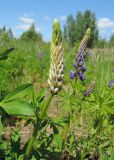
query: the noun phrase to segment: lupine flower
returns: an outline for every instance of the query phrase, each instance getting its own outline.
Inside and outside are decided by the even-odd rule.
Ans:
[[[52,94],[56,94],[61,90],[63,77],[64,75],[64,63],[63,58],[64,54],[64,50],[62,46],[62,33],[59,22],[56,20],[55,19],[53,26],[52,42],[51,45],[51,61],[50,70],[49,74],[48,83],[50,87],[50,90]]]
[[[85,96],[89,96],[93,91],[95,86],[95,81],[91,81],[91,82],[87,88],[84,94]]]
[[[113,79],[109,81],[108,85],[111,89],[112,88],[114,87],[114,79]]]
[[[82,41],[81,42],[78,52],[75,59],[74,68],[77,70],[75,72],[71,70],[70,74],[70,78],[73,79],[77,77],[81,78],[79,79],[83,81],[85,80],[84,72],[86,71],[86,66],[85,68],[84,61],[85,51],[87,47],[88,42],[90,38],[91,30],[92,29],[88,28],[84,37]]]

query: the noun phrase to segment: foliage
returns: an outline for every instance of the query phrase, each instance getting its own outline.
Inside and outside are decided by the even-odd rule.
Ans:
[[[64,38],[69,41],[70,44],[73,45],[77,42],[79,42],[83,37],[87,28],[91,28],[92,32],[90,43],[89,45],[92,46],[94,45],[98,38],[98,31],[96,23],[96,18],[94,13],[93,13],[89,10],[85,10],[85,12],[84,13],[78,12],[77,11],[76,17],[74,17],[71,15],[67,17],[67,19],[66,23],[64,27]]]
[[[5,43],[8,42],[10,40],[14,39],[13,33],[10,27],[9,29],[6,29],[6,27],[5,26],[3,28],[0,28],[0,42],[1,44],[0,44],[0,48],[2,44],[4,41]],[[2,43],[1,43],[2,42]]]
[[[114,35],[112,34],[109,41],[109,44],[112,48],[114,44]]]
[[[65,53],[65,65],[63,89],[58,95],[52,96],[47,88],[46,81],[48,79],[50,51],[50,43],[38,42],[31,40],[27,41],[18,39],[13,41],[11,40],[0,48],[0,89],[1,93],[0,102],[0,158],[7,160],[24,160],[25,155],[31,150],[31,160],[37,160],[41,159],[50,160],[70,159],[77,160],[113,160],[114,158],[114,91],[113,87],[109,88],[108,85],[109,81],[114,78],[113,66],[114,52],[114,48],[105,48],[101,49],[95,48],[92,50],[87,50],[85,56],[85,61],[87,68],[85,81],[79,81],[78,79],[75,85],[75,80],[70,81],[69,72],[72,67],[73,60],[75,57],[72,47],[71,48],[65,43],[63,44]],[[95,87],[87,97],[84,93],[87,89],[91,81],[95,81]],[[32,132],[31,135],[28,136],[28,132]],[[50,105],[49,113],[47,111]],[[32,143],[32,149],[29,147]],[[24,140],[28,137],[27,141]]]
[[[20,38],[23,40],[29,40],[38,41],[42,41],[42,35],[41,34],[36,32],[35,27],[35,26],[33,23],[28,30],[22,34]]]

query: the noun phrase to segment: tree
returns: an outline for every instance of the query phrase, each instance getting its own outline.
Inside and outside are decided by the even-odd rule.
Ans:
[[[13,33],[10,27],[7,32],[7,34],[9,38],[9,39],[13,39],[14,38]]]
[[[66,23],[64,27],[64,38],[69,41],[70,44],[73,45],[77,42],[81,41],[81,40],[83,37],[87,29],[87,28],[91,28],[92,32],[90,43],[90,44],[88,45],[93,46],[93,44],[97,41],[98,37],[98,31],[96,23],[96,18],[95,14],[90,11],[91,10],[87,10],[83,13],[79,12],[77,12],[75,19],[72,15],[67,17],[67,19]]]
[[[75,39],[75,20],[73,16],[71,15],[67,17],[67,21],[65,26],[64,27],[64,31],[63,35],[64,33],[64,38],[65,38],[69,41],[71,45],[74,43]]]
[[[33,23],[28,30],[22,34],[20,38],[23,40],[29,40],[38,41],[42,41],[42,37],[41,33],[36,32],[35,26]]]
[[[114,34],[112,34],[110,38],[109,43],[111,47],[114,46]]]
[[[6,41],[10,40],[14,38],[13,33],[11,29],[12,28],[6,29],[6,27],[4,25],[3,28],[0,28],[0,41],[3,42],[3,41],[8,42]]]
[[[105,48],[108,44],[108,43],[105,38],[99,38],[96,44],[96,47],[99,48]]]

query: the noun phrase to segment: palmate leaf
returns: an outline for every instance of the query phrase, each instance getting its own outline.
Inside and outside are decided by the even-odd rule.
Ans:
[[[6,69],[8,67],[4,67],[6,66],[0,64],[0,68],[1,67]]]
[[[3,103],[3,101],[0,105],[4,110],[7,114],[11,115],[15,115],[28,116],[34,116],[35,115],[32,105],[26,102],[14,101],[10,101],[12,102],[7,102]]]
[[[0,61],[6,60],[8,58],[8,54],[12,52],[15,48],[13,47],[11,48],[10,48],[6,50],[1,54],[0,55]]]
[[[1,103],[7,102],[12,100],[26,95],[33,91],[33,85],[31,84],[25,84],[17,88],[11,93],[6,96],[2,101]]]
[[[104,109],[108,112],[114,115],[114,108],[107,106],[105,106]]]

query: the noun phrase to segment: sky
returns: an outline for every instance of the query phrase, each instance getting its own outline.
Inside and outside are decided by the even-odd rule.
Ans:
[[[70,15],[76,16],[76,13],[79,11],[84,12],[87,8],[96,14],[97,22],[97,23],[99,30],[100,36],[103,38],[109,39],[112,33],[113,35],[114,31],[114,0],[0,0],[0,28],[4,26],[4,25],[8,28],[12,28],[14,35],[17,37],[23,32],[27,30],[31,25],[33,23],[35,23],[36,29],[37,31],[42,33],[44,39],[47,41],[51,39],[52,29],[53,19],[57,19],[60,21],[62,28],[65,23],[67,16]]]

